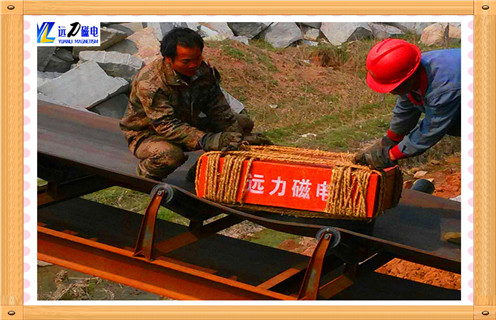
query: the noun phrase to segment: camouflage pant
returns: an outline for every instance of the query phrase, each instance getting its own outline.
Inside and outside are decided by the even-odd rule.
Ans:
[[[148,137],[141,141],[134,151],[135,156],[140,160],[137,169],[137,173],[141,176],[157,180],[162,180],[185,162],[188,157],[180,146],[170,142],[158,135],[154,135]],[[253,122],[246,113],[236,115],[238,122],[245,133],[250,133],[253,128]],[[209,131],[207,127],[205,131]],[[207,123],[205,124],[208,128]]]

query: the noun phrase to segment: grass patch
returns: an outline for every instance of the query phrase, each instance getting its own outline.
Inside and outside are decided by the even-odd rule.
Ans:
[[[253,59],[242,51],[238,49],[233,47],[229,44],[224,44],[226,45],[222,45],[221,49],[224,54],[238,60],[246,61],[247,62],[253,64]]]
[[[277,248],[280,243],[288,239],[296,240],[300,238],[299,236],[291,234],[281,232],[269,229],[264,229],[251,236],[246,238],[245,240],[258,244],[267,246]]]
[[[81,198],[110,206],[129,211],[141,214],[144,214],[147,207],[151,199],[149,195],[144,193],[120,187],[115,186],[83,196]],[[188,225],[189,220],[161,206],[158,213],[158,218],[183,225]]]

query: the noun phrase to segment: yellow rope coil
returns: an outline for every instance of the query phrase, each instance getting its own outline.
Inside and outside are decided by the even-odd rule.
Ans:
[[[206,153],[207,164],[206,175],[204,183],[204,198],[233,206],[242,206],[253,209],[262,207],[251,205],[244,205],[242,196],[240,204],[238,205],[236,200],[239,188],[241,183],[241,190],[246,190],[249,175],[253,161],[262,160],[292,164],[302,164],[315,166],[332,167],[331,179],[328,188],[328,196],[325,211],[321,213],[314,212],[315,214],[305,211],[283,208],[268,207],[264,206],[262,210],[298,216],[357,219],[367,219],[367,193],[371,175],[376,172],[380,177],[380,190],[377,208],[377,212],[383,212],[383,191],[385,187],[385,175],[383,171],[370,170],[370,168],[352,163],[353,154],[341,153],[335,153],[317,150],[275,146],[243,146],[243,150],[223,152],[215,151]],[[196,189],[198,194],[200,170],[200,161],[196,173]],[[242,177],[243,165],[247,160],[247,170]],[[220,158],[223,157],[223,165],[222,170],[219,174]]]

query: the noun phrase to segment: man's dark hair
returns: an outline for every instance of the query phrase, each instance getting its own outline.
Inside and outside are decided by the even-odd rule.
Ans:
[[[190,29],[186,28],[174,28],[165,35],[162,40],[161,45],[161,53],[164,58],[169,56],[173,61],[177,54],[177,45],[188,48],[194,48],[199,47],[202,51],[204,46],[204,42],[200,35],[196,32]]]

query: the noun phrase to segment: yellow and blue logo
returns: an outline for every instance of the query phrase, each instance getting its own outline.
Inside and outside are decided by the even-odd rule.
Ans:
[[[43,22],[42,26],[37,25],[37,43],[53,43],[55,39],[54,37],[48,37],[55,23],[53,22]]]

